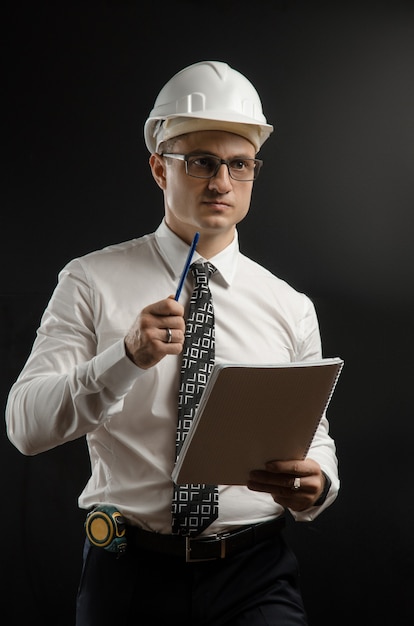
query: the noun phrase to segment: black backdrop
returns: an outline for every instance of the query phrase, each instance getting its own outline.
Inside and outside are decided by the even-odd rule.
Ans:
[[[3,3],[5,93],[3,109],[1,347],[1,395],[3,400],[28,355],[41,314],[55,285],[57,272],[71,257],[154,230],[162,216],[161,195],[150,175],[141,128],[160,88],[175,71],[202,58],[224,60],[247,75],[259,90],[267,118],[277,129],[260,153],[266,163],[254,191],[251,213],[240,227],[242,250],[313,298],[319,314],[325,356],[342,356],[346,364],[330,408],[331,431],[337,442],[342,486],[338,501],[313,524],[290,524],[287,533],[300,562],[304,595],[312,625],[352,624],[411,625],[414,574],[412,438],[414,434],[412,388],[414,250],[412,240],[414,137],[414,8],[413,1],[346,2],[210,0],[207,4],[181,0],[141,6],[138,2]],[[33,458],[22,457],[9,442],[2,427],[0,460],[2,505],[1,525],[3,581],[0,594],[0,620],[11,625],[39,622],[45,626],[72,626],[83,539],[83,513],[77,510],[77,497],[89,473],[84,441],[77,441]]]

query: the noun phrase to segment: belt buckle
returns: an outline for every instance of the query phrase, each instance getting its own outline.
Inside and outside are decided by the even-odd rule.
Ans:
[[[195,540],[189,536],[185,536],[186,542],[185,541],[186,558],[186,562],[197,562],[217,560],[219,558],[225,558],[226,554],[226,542],[225,540],[229,533],[221,535],[216,535],[215,539],[220,542],[220,555],[211,557],[201,558],[192,558],[191,551],[191,543],[200,542],[204,540]]]

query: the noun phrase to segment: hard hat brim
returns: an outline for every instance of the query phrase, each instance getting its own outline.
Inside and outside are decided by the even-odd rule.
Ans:
[[[169,115],[166,119],[159,116],[149,117],[144,127],[144,136],[146,145],[150,153],[157,152],[160,144],[164,141],[183,134],[205,130],[215,130],[231,132],[247,139],[253,144],[257,152],[273,131],[273,126],[266,123],[259,123],[249,117],[233,112],[229,115],[223,116],[223,112],[209,111],[205,113],[201,111],[196,113],[176,114]]]

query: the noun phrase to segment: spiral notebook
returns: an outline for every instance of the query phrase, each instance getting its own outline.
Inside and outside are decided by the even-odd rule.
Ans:
[[[194,483],[246,485],[250,470],[263,468],[266,461],[275,460],[301,459],[306,456],[320,421],[329,404],[344,363],[340,357],[319,360],[269,365],[254,365],[221,363],[215,365],[205,388],[197,411],[173,471],[172,478],[177,484]]]

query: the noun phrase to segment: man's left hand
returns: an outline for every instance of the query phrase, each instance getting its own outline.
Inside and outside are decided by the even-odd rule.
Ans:
[[[282,506],[298,512],[308,509],[317,502],[323,491],[325,484],[325,477],[318,463],[311,459],[303,460],[281,461],[269,461],[264,470],[251,470],[247,487],[252,490],[270,493],[274,500]]]

